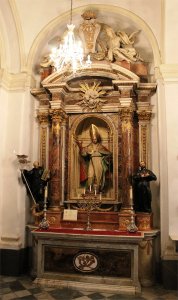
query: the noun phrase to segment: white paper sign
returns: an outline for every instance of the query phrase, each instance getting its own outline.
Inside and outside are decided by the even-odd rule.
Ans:
[[[70,221],[77,221],[77,218],[78,210],[70,209],[64,209],[63,218],[63,220]]]

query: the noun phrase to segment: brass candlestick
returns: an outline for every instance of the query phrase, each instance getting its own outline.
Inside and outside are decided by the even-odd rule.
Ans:
[[[46,217],[47,207],[47,192],[48,194],[47,185],[45,188],[44,202],[44,206],[43,213],[44,211],[44,216],[42,220],[39,225],[40,230],[41,229],[45,229],[46,231],[49,227],[49,223]]]
[[[82,196],[82,199],[78,199],[78,207],[87,212],[87,219],[86,228],[85,226],[84,230],[92,230],[92,228],[90,220],[90,215],[91,211],[96,210],[101,206],[102,202],[102,195],[101,193],[97,194],[96,192],[96,188],[93,192],[90,185],[89,191],[88,189],[87,193],[84,189],[84,193],[80,196]]]
[[[135,218],[133,206],[133,195],[132,186],[130,186],[130,193],[129,197],[130,195],[131,207],[131,216],[129,225],[127,226],[127,230],[132,233],[133,232],[137,232],[138,230],[138,229],[135,223]]]

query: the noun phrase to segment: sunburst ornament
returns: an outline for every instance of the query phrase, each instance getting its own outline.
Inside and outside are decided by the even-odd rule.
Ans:
[[[78,104],[82,106],[84,110],[100,110],[103,103],[104,103],[108,100],[105,99],[99,98],[106,94],[106,90],[105,92],[101,86],[100,87],[101,82],[94,82],[92,86],[88,86],[90,85],[86,82],[82,83],[80,83],[80,90],[83,94],[82,95],[82,102],[81,100]]]

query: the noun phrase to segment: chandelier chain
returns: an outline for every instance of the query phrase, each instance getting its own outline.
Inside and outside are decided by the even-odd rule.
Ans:
[[[70,24],[72,24],[72,13],[73,5],[72,0],[71,0],[71,4],[70,15]]]

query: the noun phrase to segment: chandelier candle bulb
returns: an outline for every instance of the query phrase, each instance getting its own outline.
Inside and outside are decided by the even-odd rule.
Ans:
[[[100,191],[100,201],[102,198],[102,193]]]

